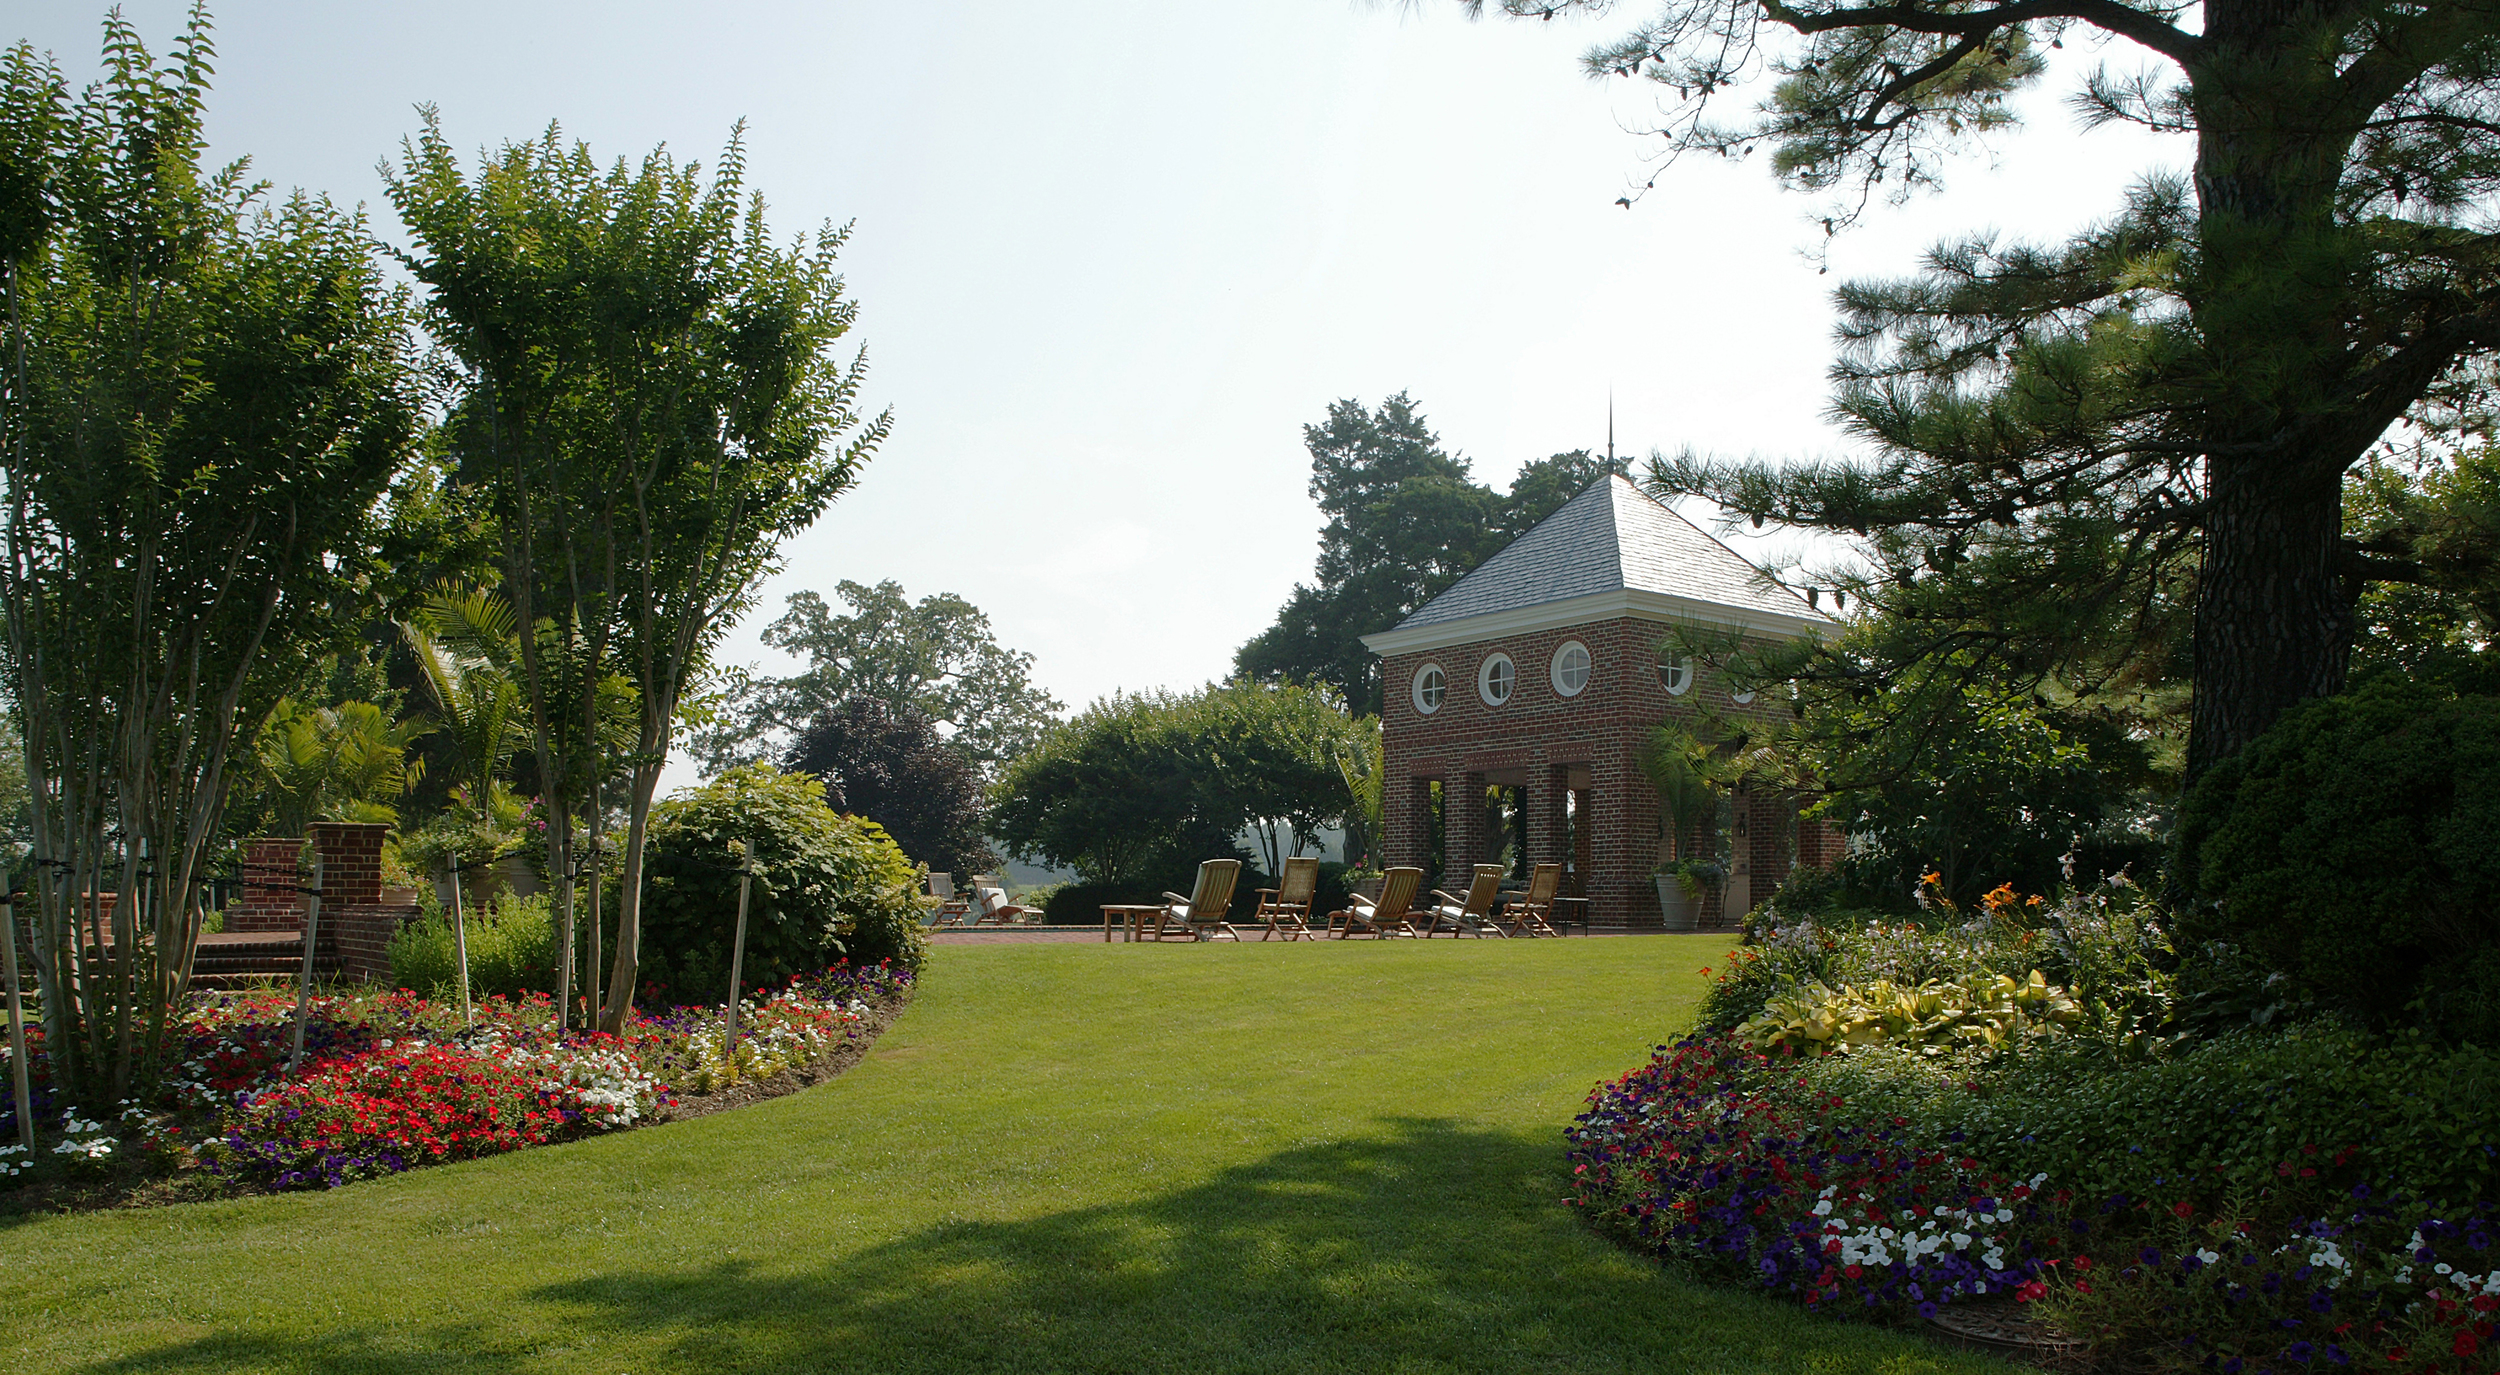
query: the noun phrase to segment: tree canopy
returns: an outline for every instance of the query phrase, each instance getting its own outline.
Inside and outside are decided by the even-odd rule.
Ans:
[[[848,230],[828,225],[785,246],[768,231],[762,198],[747,194],[739,132],[708,176],[660,151],[605,167],[551,126],[538,141],[506,145],[467,174],[429,111],[387,186],[418,247],[404,261],[431,290],[426,320],[461,370],[447,433],[462,476],[490,493],[521,653],[520,671],[569,963],[575,818],[589,820],[594,848],[604,812],[594,791],[619,761],[629,774],[615,967],[600,1022],[615,1031],[630,1006],[635,977],[643,845],[652,803],[688,689],[708,671],[710,651],[777,561],[779,546],[854,482],[892,422],[857,411],[865,359],[834,354],[857,317],[835,265]],[[639,730],[621,760],[601,732],[609,682],[630,682]]]
[[[938,735],[930,719],[909,705],[897,709],[876,698],[858,696],[829,709],[802,727],[788,752],[784,767],[818,777],[831,807],[876,821],[910,859],[942,873],[965,874],[990,870],[999,859],[982,834],[986,817],[981,778],[970,762]]]
[[[1370,736],[1365,724],[1349,720],[1329,695],[1306,686],[1236,683],[1183,694],[1114,695],[1050,731],[1036,748],[1013,763],[993,790],[993,828],[1016,851],[1075,868],[1087,881],[1140,884],[1180,880],[1198,860],[1232,854],[1244,828],[1259,829],[1272,873],[1290,846],[1355,806],[1343,775],[1344,761],[1362,758]]]
[[[1863,461],[1772,466],[1683,456],[1660,463],[1649,481],[1661,496],[1702,495],[1743,516],[1854,536],[1862,560],[1815,574],[1818,585],[1882,605],[1906,631],[1878,655],[1830,656],[1810,671],[1875,687],[1920,665],[2089,693],[2141,684],[2184,662],[2194,685],[2186,768],[2191,779],[2248,744],[2294,701],[2336,693],[2346,682],[2361,588],[2430,576],[2405,537],[2358,538],[2343,518],[2344,479],[2398,423],[2446,437],[2487,428],[2489,366],[2500,335],[2490,214],[2500,181],[2500,13],[2485,5],[2359,0],[1903,0],[1897,3],[1653,0],[1644,19],[1587,54],[1591,74],[1646,79],[1663,92],[1660,129],[1671,152],[1742,155],[1761,145],[1785,183],[1832,198],[1827,226],[1938,181],[1947,162],[2011,121],[2005,98],[2060,68],[2050,53],[2075,36],[2111,39],[2135,66],[2085,69],[2072,99],[2087,123],[2133,122],[2192,144],[2188,174],[2148,173],[2105,221],[2045,247],[1977,233],[1939,245],[1912,276],[1843,287],[1835,413],[1868,447]],[[1607,0],[1503,0],[1521,18],[1612,10]],[[1750,89],[1759,104],[1723,119],[1725,102]]]
[[[22,43],[0,58],[0,265],[5,267],[6,364],[0,366],[0,482],[7,494],[0,589],[7,610],[8,693],[23,727],[32,827],[38,982],[56,1079],[75,1096],[120,1092],[160,1051],[200,928],[194,897],[220,832],[236,742],[251,740],[293,680],[354,632],[362,600],[347,571],[361,565],[373,535],[373,506],[411,450],[419,413],[405,295],[384,280],[363,220],[309,194],[271,201],[240,165],[208,169],[202,121],[214,53],[205,17],[198,13],[162,63],[118,15],[106,20],[103,79],[72,97],[57,69]],[[116,980],[81,978],[67,898],[86,890],[117,892],[115,945],[133,953]]]
[[[1446,453],[1410,397],[1400,392],[1368,411],[1358,399],[1333,402],[1324,423],[1304,426],[1305,444],[1312,456],[1311,492],[1326,518],[1313,584],[1298,584],[1273,626],[1240,647],[1235,671],[1259,680],[1326,683],[1358,714],[1377,714],[1380,694],[1376,662],[1359,637],[1389,628],[1598,478],[1626,467],[1581,449],[1527,464],[1505,497],[1471,480],[1466,459]]]
[[[1030,680],[1032,655],[999,645],[985,613],[957,594],[941,592],[914,601],[891,579],[871,586],[844,579],[835,589],[848,614],[837,613],[821,594],[806,590],[789,596],[784,613],[762,632],[767,645],[807,657],[807,669],[786,678],[733,679],[717,712],[717,722],[698,737],[697,752],[716,770],[788,747],[794,736],[854,699],[877,700],[894,713],[916,713],[941,727],[948,744],[987,778],[1038,740],[1064,707]]]

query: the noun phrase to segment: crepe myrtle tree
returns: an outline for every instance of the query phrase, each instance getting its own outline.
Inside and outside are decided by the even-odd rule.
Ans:
[[[741,128],[709,176],[660,152],[603,167],[553,127],[535,142],[507,145],[465,174],[429,108],[388,188],[417,245],[405,262],[432,290],[427,319],[463,372],[450,429],[463,475],[489,492],[503,544],[503,588],[519,623],[520,673],[569,962],[576,820],[587,819],[595,853],[605,809],[594,800],[613,763],[627,776],[615,955],[599,1025],[621,1029],[637,980],[642,862],[651,809],[689,689],[706,673],[712,648],[778,561],[778,548],[848,488],[890,429],[890,412],[866,419],[856,408],[866,359],[833,352],[857,316],[835,263],[849,231],[831,225],[784,246],[768,233],[762,200],[745,192]],[[630,686],[638,727],[624,750],[609,747],[601,726],[617,680]]]
[[[1633,23],[1586,55],[1590,73],[1656,84],[1665,154],[1767,152],[1784,183],[1829,197],[1827,229],[1936,182],[1947,160],[2012,122],[2006,98],[2052,71],[2050,50],[2096,39],[2108,61],[2083,72],[2071,101],[2088,125],[2128,122],[2177,137],[2192,150],[2185,176],[2148,173],[2107,220],[2045,247],[1978,234],[1939,245],[1911,277],[1842,287],[1836,413],[1871,448],[1866,461],[1775,466],[1669,457],[1648,478],[1661,496],[1702,495],[1745,517],[1855,535],[1866,562],[1813,579],[1822,587],[1880,602],[1924,629],[1900,642],[1908,660],[1824,660],[1819,672],[1882,681],[1913,663],[1957,662],[1998,681],[2007,670],[2081,691],[2145,675],[2184,646],[2193,692],[2185,771],[2191,780],[2248,744],[2291,705],[2344,687],[2360,588],[2425,576],[2401,531],[2355,539],[2343,521],[2343,476],[2405,422],[2433,433],[2483,428],[2491,352],[2500,342],[2500,240],[2490,230],[2500,166],[2500,6],[2408,0],[1646,0]],[[1618,11],[1612,0],[1504,0],[1499,8],[1525,19]]]
[[[214,47],[199,10],[161,63],[119,14],[105,20],[102,79],[73,96],[56,67],[23,43],[0,57],[0,255],[6,334],[0,357],[0,601],[6,611],[6,695],[23,729],[37,981],[56,1080],[73,1102],[118,1097],[162,1062],[203,924],[198,895],[235,781],[237,744],[253,740],[289,685],[355,634],[364,600],[352,577],[374,536],[374,505],[412,451],[419,413],[406,296],[386,283],[362,220],[301,192],[275,203],[236,166],[208,169],[203,121]],[[109,940],[119,959],[97,959],[103,935],[72,915],[95,893],[114,893]]]

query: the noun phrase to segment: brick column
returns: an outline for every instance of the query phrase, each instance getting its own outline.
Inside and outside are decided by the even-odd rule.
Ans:
[[[1844,850],[1845,837],[1836,826],[1821,817],[1806,817],[1799,821],[1798,860],[1800,867],[1826,869],[1838,860]]]
[[[1657,862],[1662,811],[1656,793],[1634,766],[1630,731],[1615,740],[1591,766],[1591,861],[1586,883],[1592,921],[1609,924],[1654,925],[1662,919],[1651,874]]]
[[[1457,774],[1445,787],[1445,831],[1448,847],[1445,872],[1442,877],[1445,886],[1459,882],[1472,873],[1472,866],[1489,858],[1493,847],[1487,826],[1486,781],[1481,771]]]
[[[1527,782],[1523,789],[1523,805],[1526,814],[1528,858],[1531,864],[1546,862],[1568,862],[1564,808],[1564,794],[1567,787],[1564,766],[1537,764],[1529,769]]]
[[[1384,780],[1383,801],[1385,834],[1379,841],[1378,867],[1429,867],[1427,853],[1429,830],[1429,778],[1398,778]]]
[[[312,843],[322,862],[324,906],[377,903],[380,894],[382,844],[391,827],[381,823],[318,822],[311,825]]]
[[[296,890],[304,885],[300,859],[308,841],[302,838],[255,838],[244,842],[243,882],[226,908],[225,930],[231,933],[250,932],[299,932],[303,923],[304,897]]]

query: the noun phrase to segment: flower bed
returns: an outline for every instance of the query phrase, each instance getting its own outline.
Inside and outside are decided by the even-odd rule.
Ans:
[[[481,999],[473,1023],[464,1027],[456,1009],[406,993],[324,995],[312,999],[300,1071],[285,1072],[294,1037],[295,997],[284,991],[202,995],[187,1008],[183,1056],[148,1099],[125,1102],[113,1123],[58,1116],[53,1152],[72,1175],[123,1178],[192,1168],[251,1188],[334,1188],[352,1180],[641,1125],[683,1110],[682,1094],[703,1094],[800,1070],[862,1035],[876,1004],[889,1004],[913,984],[908,969],[884,964],[862,968],[841,965],[741,1001],[735,1063],[724,1052],[720,1009],[682,1006],[634,1014],[621,1035],[554,1028],[548,996]],[[37,1173],[40,1164],[0,1155],[0,1181]],[[38,1121],[51,1098],[39,1093]]]
[[[2500,1262],[2492,1123],[2500,1056],[2412,1041],[2389,1045],[2333,1024],[2179,1040],[2147,1035],[2157,985],[2126,989],[2118,952],[2147,935],[2086,898],[2049,910],[2005,895],[1977,920],[1822,932],[1790,922],[1731,959],[1705,1003],[1704,1028],[1595,1092],[1568,1135],[1579,1206],[1638,1248],[1826,1312],[1905,1322],[1971,1303],[2036,1311],[2103,1357],[2148,1370],[2289,1371],[2356,1364],[2394,1372],[2499,1372]],[[1878,981],[2028,980],[2027,960],[2052,966],[2033,1000],[2077,1015],[2004,1022],[1974,1036],[1957,1020]],[[1901,1014],[1821,1017],[1821,1008],[1862,1003]]]

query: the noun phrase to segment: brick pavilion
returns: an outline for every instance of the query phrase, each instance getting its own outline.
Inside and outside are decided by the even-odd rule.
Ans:
[[[1823,636],[1836,624],[1793,593],[1766,582],[1744,558],[1619,476],[1590,487],[1391,629],[1362,638],[1381,659],[1383,682],[1385,860],[1448,876],[1487,860],[1565,862],[1566,893],[1585,897],[1598,925],[1656,925],[1663,917],[1652,874],[1674,851],[1676,829],[1636,763],[1651,727],[1710,709],[1730,717],[1771,708],[1673,647],[1679,625],[1757,642]],[[1822,822],[1799,822],[1795,797],[1741,787],[1720,817],[1698,819],[1709,833],[1725,825],[1732,863],[1726,890],[1702,907],[1705,923],[1746,911],[1797,864],[1822,865],[1837,854],[1838,835]]]

